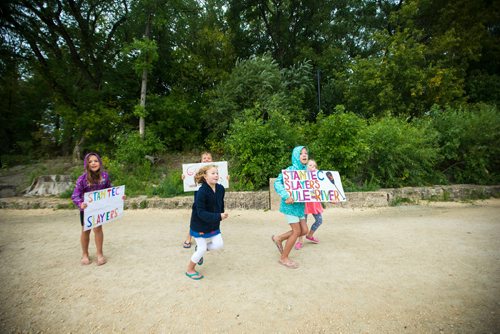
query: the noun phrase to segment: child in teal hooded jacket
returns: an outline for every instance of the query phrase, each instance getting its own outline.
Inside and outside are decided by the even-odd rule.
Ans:
[[[284,213],[291,230],[278,236],[273,235],[272,239],[281,254],[279,262],[281,264],[288,268],[294,269],[299,267],[297,263],[289,259],[289,255],[298,237],[307,234],[308,230],[304,212],[305,204],[303,203],[294,203],[293,199],[285,189],[282,172],[280,173],[274,184],[274,188],[281,198],[280,212]],[[306,147],[302,146],[296,146],[292,152],[292,165],[285,169],[288,170],[305,170],[308,160],[308,152]],[[281,244],[286,240],[285,247]]]

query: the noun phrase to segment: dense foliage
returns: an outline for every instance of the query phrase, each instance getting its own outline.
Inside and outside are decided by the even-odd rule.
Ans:
[[[306,145],[321,168],[339,170],[348,188],[390,187],[455,182],[490,184],[500,182],[499,146],[500,56],[500,2],[485,0],[386,0],[378,1],[308,0],[304,1],[160,0],[68,0],[58,1],[9,0],[0,4],[0,153],[2,166],[37,157],[72,154],[78,160],[88,151],[100,151],[118,179],[148,194],[171,195],[181,192],[178,171],[163,171],[143,157],[170,152],[198,151],[206,147],[230,163],[230,172],[235,189],[261,189],[289,163],[291,148],[298,143]],[[145,138],[139,136],[139,121],[145,122]]]

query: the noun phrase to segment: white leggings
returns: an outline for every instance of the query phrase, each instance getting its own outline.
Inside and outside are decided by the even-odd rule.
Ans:
[[[214,250],[219,249],[223,247],[223,243],[222,234],[219,233],[211,238],[194,238],[196,242],[197,246],[197,248],[193,255],[192,254],[191,261],[194,263],[198,263],[200,260],[204,255],[207,250]]]

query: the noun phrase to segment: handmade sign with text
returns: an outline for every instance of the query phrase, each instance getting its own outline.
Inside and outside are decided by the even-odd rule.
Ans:
[[[343,202],[347,200],[341,182],[339,173],[336,171],[327,171],[319,170],[315,171],[301,170],[282,170],[285,190],[287,190],[295,202]]]
[[[206,165],[214,165],[218,167],[219,179],[218,183],[225,187],[225,188],[229,188],[228,166],[226,161],[222,161],[218,162],[197,163],[189,164],[184,164],[182,165],[184,177],[183,183],[184,187],[184,192],[193,191],[197,191],[201,185],[195,183],[194,176],[198,170],[202,167]]]
[[[86,193],[84,195],[84,201],[87,205],[84,211],[84,230],[88,230],[113,221],[123,216],[124,208],[125,185],[113,187]]]

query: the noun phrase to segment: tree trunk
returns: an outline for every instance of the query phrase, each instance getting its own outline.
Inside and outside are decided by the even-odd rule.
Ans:
[[[140,101],[140,105],[142,110],[145,110],[146,99],[147,83],[147,71],[148,70],[144,69],[142,75],[141,94]],[[143,140],[144,137],[145,127],[145,120],[144,116],[140,116],[139,123],[139,132],[140,136]]]
[[[141,110],[145,111],[147,87],[147,76],[148,78],[147,68],[144,68],[143,71],[142,75],[141,90],[140,102]],[[145,118],[144,116],[140,116],[139,123],[139,130],[140,138],[142,139],[144,138],[145,128]],[[146,25],[145,35],[144,36],[146,40],[149,40],[150,36],[151,14],[148,17]]]
[[[82,158],[81,149],[81,145],[82,145],[84,141],[84,137],[83,136],[78,140],[77,140],[73,149],[73,151],[72,158],[74,163],[80,163]]]

